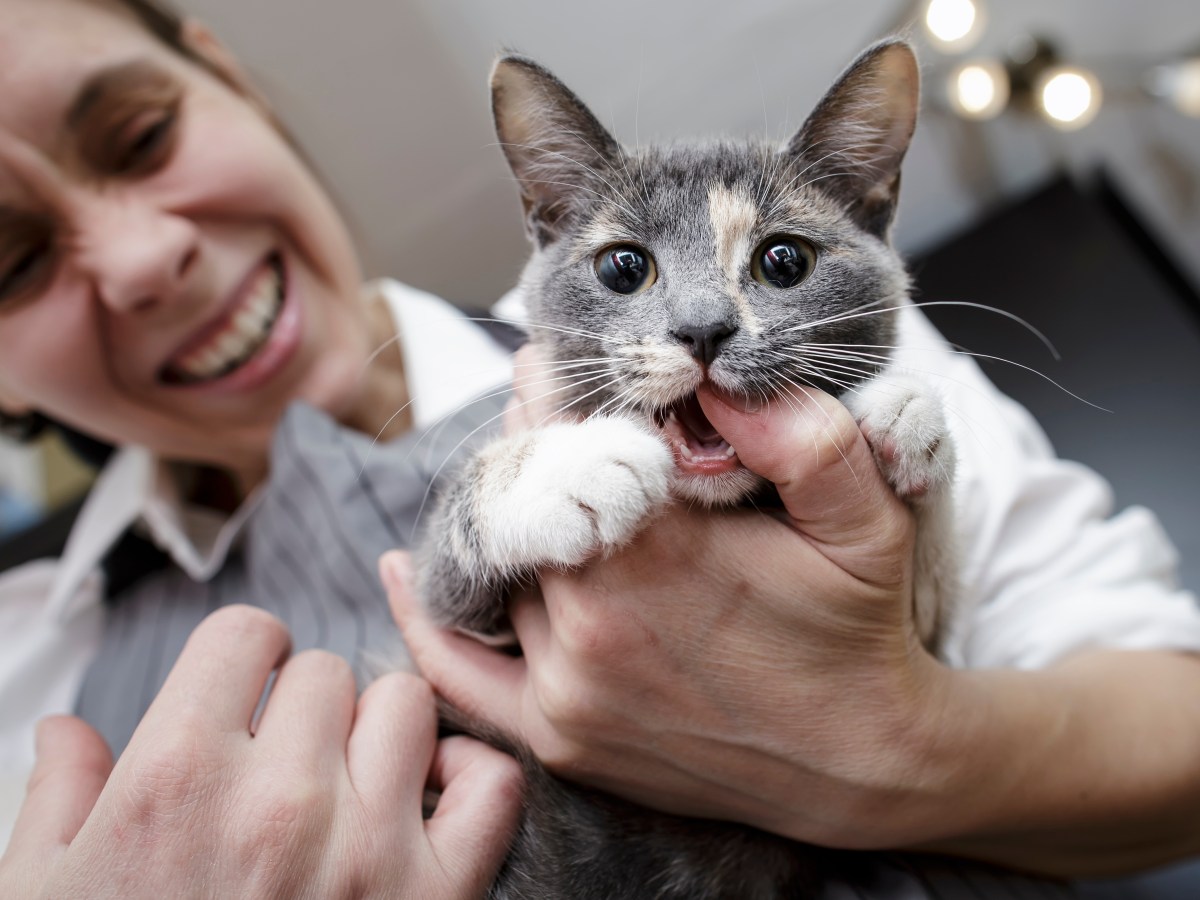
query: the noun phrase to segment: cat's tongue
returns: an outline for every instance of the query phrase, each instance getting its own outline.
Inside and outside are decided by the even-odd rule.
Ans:
[[[670,407],[663,418],[662,431],[670,442],[674,451],[678,468],[690,474],[715,475],[734,470],[740,466],[734,448],[724,440],[706,417],[694,393]]]

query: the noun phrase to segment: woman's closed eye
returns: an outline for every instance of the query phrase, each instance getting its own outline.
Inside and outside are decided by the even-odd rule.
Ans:
[[[137,177],[154,173],[167,162],[174,148],[179,116],[179,103],[168,106],[144,110],[122,116],[119,121],[111,121],[98,124],[97,133],[85,133],[83,137],[83,155],[89,167],[99,174],[122,177]]]
[[[0,210],[0,311],[9,303],[32,296],[53,274],[55,254],[53,224],[35,218],[25,221],[16,220]]]
[[[133,63],[108,71],[97,77],[82,94],[69,122],[77,135],[81,158],[89,170],[101,176],[132,178],[153,174],[169,160],[175,146],[183,108],[183,88],[172,75],[148,63]]]
[[[178,113],[175,109],[152,112],[138,118],[118,135],[111,153],[106,161],[108,171],[118,175],[131,176],[150,173],[160,168],[167,160],[173,147]]]

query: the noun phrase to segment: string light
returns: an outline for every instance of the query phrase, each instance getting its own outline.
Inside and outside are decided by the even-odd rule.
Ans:
[[[1176,110],[1185,115],[1193,117],[1200,117],[1200,57],[1192,57],[1178,62],[1158,67],[1151,71],[1148,78],[1148,90],[1154,95],[1169,102]]]
[[[930,0],[926,8],[924,20],[926,28],[934,40],[946,50],[965,50],[977,40],[982,31],[983,10],[981,6],[973,0]]]
[[[965,118],[980,120],[990,119],[1000,114],[1008,104],[1010,92],[1010,79],[1003,65],[993,60],[978,60],[963,64],[952,72],[948,82],[950,103],[957,113]]]
[[[1043,73],[1035,88],[1035,98],[1037,105],[1050,122],[1060,129],[1071,130],[1081,128],[1094,119],[1102,103],[1102,94],[1099,82],[1090,72],[1076,67],[1056,66]]]

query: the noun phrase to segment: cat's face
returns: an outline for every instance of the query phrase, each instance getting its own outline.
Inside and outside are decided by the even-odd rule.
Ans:
[[[653,421],[674,445],[684,493],[709,502],[726,502],[745,493],[755,482],[704,417],[694,395],[705,379],[727,393],[766,400],[814,386],[838,395],[878,371],[892,342],[893,310],[906,296],[908,282],[902,264],[886,241],[898,190],[898,172],[915,120],[917,72],[910,49],[893,41],[870,49],[843,75],[799,132],[782,149],[747,142],[647,149],[633,155],[619,147],[576,97],[543,69],[519,57],[501,59],[493,75],[494,108],[500,140],[520,182],[529,232],[537,247],[522,279],[534,340],[547,350],[561,379],[560,406],[584,416],[598,411],[631,414]]]

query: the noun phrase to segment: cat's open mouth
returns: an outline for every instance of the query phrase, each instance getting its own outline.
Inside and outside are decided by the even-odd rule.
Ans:
[[[675,455],[678,470],[688,474],[711,476],[727,473],[741,467],[735,450],[717,431],[706,417],[694,393],[655,413],[655,422],[669,442]]]

